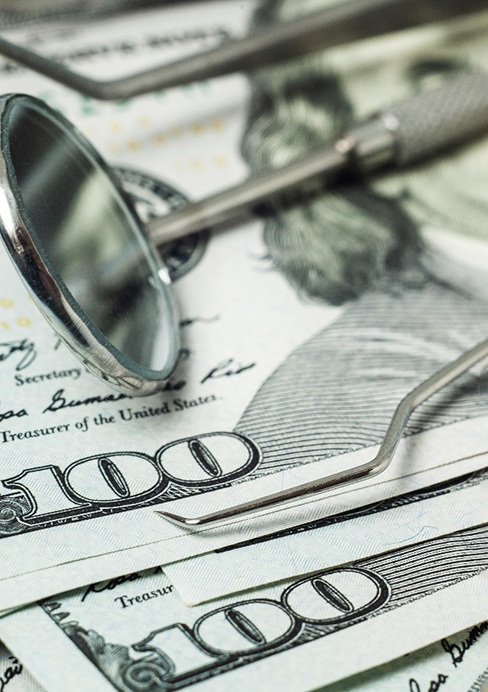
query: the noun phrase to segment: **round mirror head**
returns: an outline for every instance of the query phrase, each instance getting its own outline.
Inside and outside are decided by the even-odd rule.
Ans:
[[[7,95],[0,99],[1,156],[0,161],[0,234],[8,252],[43,313],[62,339],[95,374],[125,393],[144,395],[157,391],[174,368],[179,348],[177,317],[168,273],[146,235],[141,222],[112,172],[85,138],[64,118],[37,99],[24,95]]]

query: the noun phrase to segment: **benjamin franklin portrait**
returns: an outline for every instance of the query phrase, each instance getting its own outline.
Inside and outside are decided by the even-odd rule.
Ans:
[[[303,300],[345,306],[339,318],[293,352],[261,386],[236,429],[251,436],[261,445],[268,468],[321,458],[380,443],[395,407],[402,397],[422,381],[488,335],[488,269],[457,255],[456,241],[472,243],[472,256],[488,237],[488,139],[482,139],[423,165],[404,171],[385,173],[369,180],[303,189],[299,197],[285,201],[263,220],[264,241],[271,270],[283,274]],[[280,166],[326,144],[336,134],[390,102],[406,97],[419,89],[433,87],[459,71],[488,66],[487,16],[484,20],[453,22],[440,28],[426,28],[334,50],[260,70],[251,79],[251,101],[241,151],[252,172],[260,172]],[[488,375],[468,373],[420,407],[409,423],[408,434],[488,413]],[[257,25],[289,19],[331,4],[330,0],[270,0],[259,5],[253,18]]]

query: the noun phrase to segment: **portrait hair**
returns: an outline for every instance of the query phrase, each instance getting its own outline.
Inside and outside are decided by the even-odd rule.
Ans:
[[[422,285],[427,277],[420,260],[423,246],[417,224],[396,200],[373,190],[360,180],[354,184],[344,182],[309,186],[273,206],[273,213],[265,216],[264,238],[269,260],[303,296],[333,304],[340,304],[361,294],[368,289],[396,289],[403,285]],[[241,152],[254,174],[277,168],[326,146],[337,133],[351,125],[355,119],[354,111],[338,76],[326,68],[321,57],[314,56],[258,71],[251,79],[252,92]],[[283,4],[282,0],[274,0],[259,6],[254,19],[260,23],[271,21]]]

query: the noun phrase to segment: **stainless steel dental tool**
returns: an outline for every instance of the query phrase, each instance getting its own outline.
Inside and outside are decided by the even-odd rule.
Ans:
[[[218,47],[169,64],[165,64],[127,76],[107,81],[99,81],[73,71],[63,64],[0,37],[0,54],[88,96],[103,100],[122,99],[198,80],[207,79],[239,71],[249,71],[261,68],[265,65],[302,56],[317,50],[393,32],[486,10],[486,2],[482,0],[400,0],[345,0],[324,9],[298,17],[291,21],[268,24],[255,30],[243,39],[227,42]]]
[[[370,461],[342,472],[337,473],[247,502],[205,515],[194,517],[187,517],[169,512],[157,510],[157,513],[176,524],[191,527],[211,525],[224,521],[237,520],[244,516],[297,501],[303,501],[326,491],[374,477],[385,470],[391,462],[412,412],[427,399],[475,365],[488,358],[488,339],[463,354],[408,393],[397,406],[376,456]]]
[[[101,378],[123,392],[142,396],[158,390],[175,365],[179,345],[177,320],[168,276],[154,247],[232,218],[319,175],[329,184],[342,174],[364,174],[387,165],[408,165],[488,131],[488,75],[476,72],[463,74],[436,90],[422,93],[381,113],[317,151],[282,168],[250,178],[247,182],[149,223],[145,229],[108,166],[68,121],[39,101],[29,96],[9,95],[0,98],[0,235],[13,261],[47,319],[72,350]],[[73,88],[105,98],[114,98],[239,69],[250,69],[271,61],[293,57],[319,48],[485,9],[484,0],[427,0],[349,0],[296,20],[268,26],[248,37],[164,67],[113,82],[93,82],[63,66],[0,38],[0,52]]]
[[[66,344],[97,375],[120,391],[133,395],[145,395],[160,390],[175,365],[179,348],[179,328],[168,274],[155,249],[169,240],[228,219],[264,200],[289,190],[319,175],[329,184],[344,173],[361,175],[389,165],[408,166],[488,131],[488,75],[480,71],[460,74],[438,88],[420,93],[387,109],[312,154],[278,170],[250,178],[247,182],[151,222],[145,229],[116,178],[91,145],[66,119],[37,99],[23,94],[0,97],[0,236],[7,251],[41,311]]]
[[[435,89],[422,92],[388,108],[313,153],[282,168],[251,178],[247,182],[144,225],[109,167],[88,142],[68,121],[37,99],[26,95],[12,94],[0,97],[0,238],[37,305],[64,342],[95,374],[118,390],[131,395],[146,395],[159,391],[176,364],[179,347],[179,329],[170,282],[156,248],[173,239],[229,220],[316,177],[328,185],[343,176],[365,175],[388,166],[407,166],[444,152],[488,132],[488,74],[475,71],[462,73]],[[161,512],[171,520],[191,526],[219,521],[305,497],[335,487],[376,475],[388,466],[412,409],[488,355],[488,339],[456,360],[408,395],[398,408],[377,457],[363,466],[203,517],[189,518]],[[407,6],[431,22],[436,7],[443,17],[478,9],[485,3],[461,3],[445,0],[441,3],[391,0],[356,0],[339,5],[337,13],[361,9],[377,12],[379,33],[387,30],[380,20],[382,9]],[[0,40],[0,51],[28,65],[87,93],[85,77],[74,76],[63,67]],[[260,64],[228,60],[223,71],[210,58],[204,73],[191,71],[192,79]],[[135,90],[124,91],[125,95],[161,87],[162,81],[151,72],[149,78],[128,77]],[[190,79],[182,62],[176,71],[165,77],[165,86]],[[98,97],[120,97],[120,86],[103,86]],[[305,52],[302,35],[287,57]],[[274,57],[278,57],[282,44],[276,40]],[[319,46],[312,39],[307,50]]]

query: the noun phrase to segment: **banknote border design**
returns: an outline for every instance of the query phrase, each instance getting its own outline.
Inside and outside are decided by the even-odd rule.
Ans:
[[[0,539],[49,527],[154,505],[195,494],[228,487],[232,481],[250,474],[258,466],[262,459],[259,447],[248,437],[237,433],[215,432],[174,441],[160,447],[153,456],[131,451],[103,453],[75,460],[63,472],[59,467],[49,464],[25,470],[13,477],[2,480],[4,487],[13,489],[14,493],[0,497]],[[83,497],[72,487],[69,477],[73,469],[84,464],[94,466],[118,498],[114,500],[99,500]],[[196,465],[207,475],[201,481],[178,479],[165,470],[161,458],[178,445],[184,446],[186,453],[192,456]],[[128,457],[150,467],[152,476],[158,478],[150,487],[131,496],[117,466],[117,459]],[[63,494],[66,503],[56,512],[48,512],[37,514],[39,507],[29,476],[39,472]],[[238,466],[226,473],[209,448],[210,443],[221,438],[237,442],[243,453]]]
[[[215,663],[207,664],[199,670],[171,680],[172,663],[164,654],[160,655],[150,645],[152,638],[169,627],[153,630],[144,640],[131,645],[136,652],[149,652],[146,657],[133,660],[128,646],[110,643],[98,632],[84,629],[73,617],[61,600],[47,599],[40,604],[46,613],[114,686],[121,692],[149,692],[178,690],[195,683],[251,663],[259,659],[291,649],[394,609],[476,575],[488,569],[488,526],[463,530],[450,535],[371,558],[360,560],[344,568],[334,568],[296,581],[283,587],[280,599],[251,598],[236,602],[228,606],[211,610],[196,620],[193,627],[180,623],[172,625],[191,640],[196,649],[216,658]],[[210,646],[200,637],[199,630],[203,621],[223,611],[228,620],[238,621],[239,609],[258,602],[266,602],[269,606],[284,609],[292,621],[285,635],[272,642],[258,641],[259,637],[248,636],[251,651],[221,652]],[[328,580],[332,576],[352,572],[359,574],[377,584],[375,596],[357,609],[341,606],[342,595]],[[308,614],[302,615],[290,607],[290,595],[299,588],[312,589],[321,595],[314,582],[321,581],[329,605],[334,602],[338,616],[321,621],[318,616]],[[252,628],[252,623],[244,622],[244,629]],[[419,584],[414,583],[418,574]],[[429,578],[425,579],[426,568]]]
[[[12,488],[14,492],[0,497],[0,539],[70,522],[115,514],[137,508],[159,505],[163,502],[170,501],[227,487],[235,480],[243,479],[252,474],[262,461],[261,451],[252,438],[238,433],[205,433],[204,435],[173,441],[157,450],[153,457],[133,451],[124,451],[95,455],[74,461],[63,473],[58,467],[48,465],[25,471],[12,478],[2,480],[5,488]],[[116,459],[126,455],[135,457],[151,465],[158,472],[159,480],[154,487],[135,497],[121,496],[118,501],[100,502],[83,500],[70,486],[68,477],[71,469],[83,463],[97,463],[101,473],[109,480],[113,461],[114,468],[113,475],[117,476]],[[461,490],[484,481],[488,473],[488,467],[459,477],[346,512],[236,544],[235,549],[355,518],[422,501],[429,498]],[[179,444],[186,444],[201,466],[208,464],[208,479],[199,482],[176,479],[158,467],[158,460],[165,451]],[[37,471],[51,474],[54,482],[67,499],[67,506],[56,513],[47,513],[36,517],[36,500],[24,480],[28,475]],[[227,474],[221,469],[205,445],[205,440],[219,437],[227,437],[239,441],[248,455],[240,467]],[[234,546],[216,549],[217,553],[233,550]],[[114,477],[114,488],[118,485]]]

